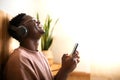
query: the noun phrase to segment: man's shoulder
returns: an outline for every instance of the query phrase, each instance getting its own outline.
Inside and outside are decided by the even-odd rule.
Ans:
[[[28,54],[27,55],[25,51],[19,48],[15,49],[11,55],[10,55],[8,60],[7,65],[12,65],[10,64],[15,65],[19,65],[22,64],[20,65],[24,64],[28,64],[31,60],[29,55]]]
[[[16,48],[18,49],[15,49],[12,53],[9,58],[10,60],[17,61],[15,60],[19,61],[24,58],[28,58],[28,56],[26,52],[24,52],[26,51],[20,48]]]

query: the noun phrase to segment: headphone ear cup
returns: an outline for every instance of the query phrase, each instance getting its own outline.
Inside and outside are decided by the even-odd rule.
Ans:
[[[12,29],[16,34],[16,35],[20,37],[20,38],[25,37],[27,36],[27,32],[28,32],[27,28],[24,26],[22,25],[17,27],[13,26],[11,27],[11,31]]]
[[[28,30],[27,29],[25,26],[21,25],[22,26],[18,26],[18,30],[17,31],[18,35],[22,37],[26,37],[27,35]]]

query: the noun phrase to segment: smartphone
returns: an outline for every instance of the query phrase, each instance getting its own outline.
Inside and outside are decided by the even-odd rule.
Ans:
[[[74,54],[78,46],[78,43],[76,43],[71,54],[71,56]]]

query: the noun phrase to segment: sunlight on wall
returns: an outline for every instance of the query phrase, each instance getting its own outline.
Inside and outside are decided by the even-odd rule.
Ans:
[[[42,4],[41,0],[10,0],[12,1],[5,0],[1,0],[0,3],[0,9],[8,13],[12,16],[14,16],[18,14],[19,13],[25,13],[29,14],[34,17],[36,17],[36,15],[37,11],[40,15],[40,20],[41,18],[44,19],[41,17],[47,15],[44,13],[43,15],[44,9],[45,11],[44,6],[46,5]]]
[[[72,38],[75,42],[79,42],[80,46],[80,48],[78,49],[80,52],[81,61],[77,69],[81,71],[82,70],[86,72],[87,68],[89,73],[89,69],[91,63],[91,69],[90,69],[93,74],[95,73],[100,75],[110,77],[107,79],[115,80],[119,80],[120,78],[119,72],[120,62],[120,57],[119,59],[120,53],[120,23],[120,10],[119,12],[120,6],[120,1],[116,0],[99,0],[101,1],[91,0],[67,0],[51,0],[53,1],[48,1],[49,5],[48,4],[49,10],[49,12],[54,15],[60,16],[61,21],[60,21],[63,28],[66,34]],[[70,44],[65,46],[58,44],[63,48],[73,45],[71,44],[73,43],[68,43]],[[66,42],[69,41],[69,40],[65,38]]]

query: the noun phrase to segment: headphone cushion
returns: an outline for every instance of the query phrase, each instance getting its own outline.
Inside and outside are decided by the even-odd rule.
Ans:
[[[27,32],[28,32],[26,27],[22,25],[20,26],[18,26],[16,32],[20,37],[26,37],[27,36]]]

